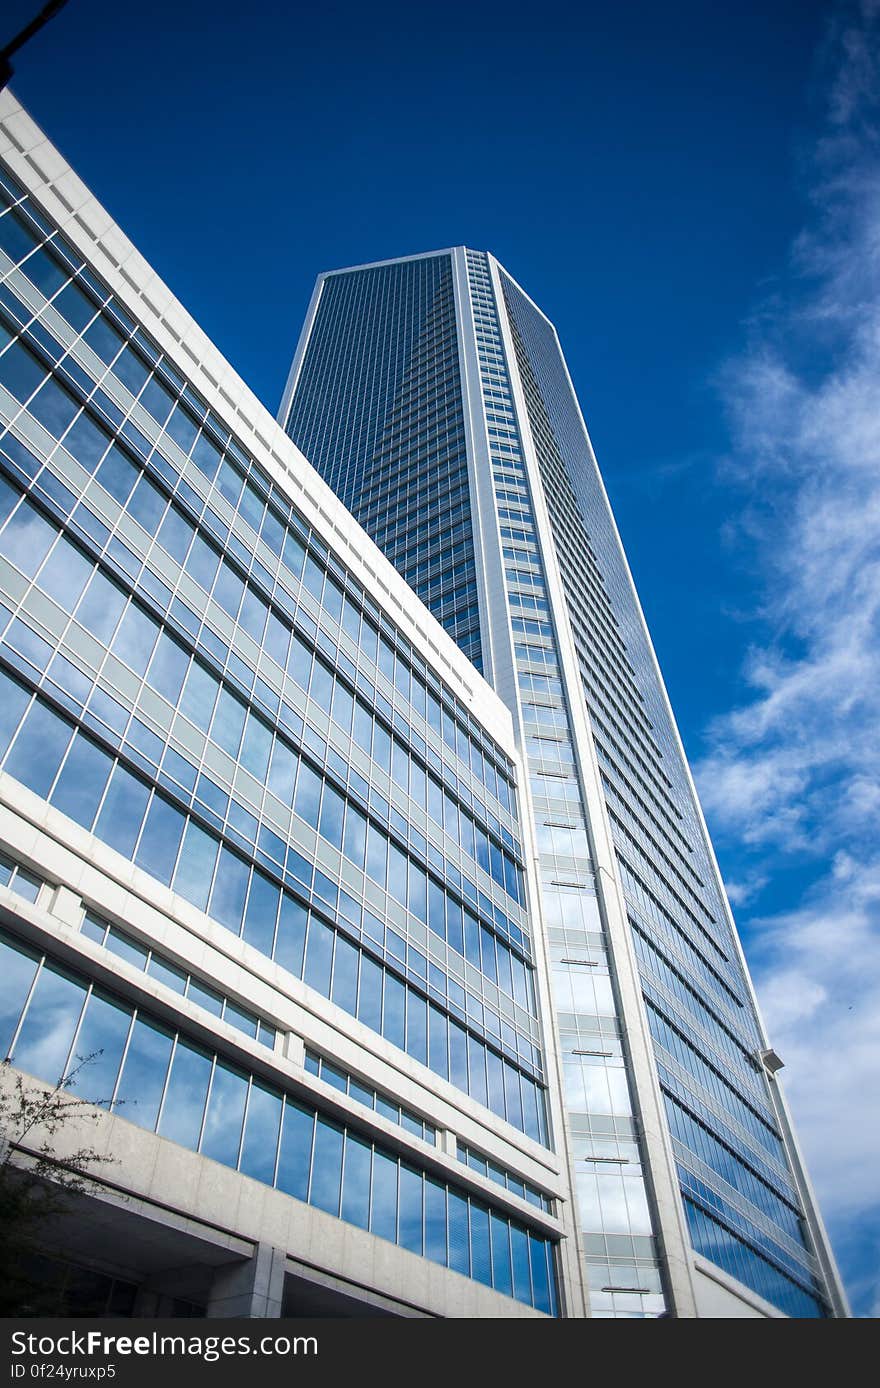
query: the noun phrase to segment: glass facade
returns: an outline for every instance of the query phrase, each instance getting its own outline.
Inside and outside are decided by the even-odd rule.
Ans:
[[[18,1067],[50,1083],[72,1073],[71,1092],[89,1102],[110,1107],[130,1121],[246,1175],[552,1315],[556,1308],[552,1248],[546,1239],[461,1189],[414,1167],[352,1127],[344,1125],[138,1009],[0,931],[0,967],[5,981],[0,1014],[0,1048]]]
[[[476,581],[484,586],[494,629],[481,632],[487,677],[494,678],[498,649],[507,651],[517,687],[509,699],[528,771],[543,920],[549,954],[580,1222],[593,1315],[655,1316],[671,1309],[647,1152],[643,1140],[618,986],[619,970],[632,968],[610,945],[597,883],[583,766],[596,760],[647,1021],[646,1041],[656,1062],[689,1237],[694,1248],[778,1308],[795,1316],[827,1316],[831,1307],[759,1053],[764,1044],[711,854],[605,494],[553,328],[492,257],[460,248],[448,255],[461,343],[458,391],[469,403],[471,489],[487,470],[494,516],[472,506],[466,528],[482,527],[475,553],[491,556]],[[384,460],[379,491],[365,468],[352,465],[351,411],[362,409],[365,374],[384,370],[379,359],[365,367],[391,313],[410,346],[414,376],[425,367],[423,346],[414,346],[419,321],[402,290],[444,257],[425,258],[325,275],[297,355],[298,370],[283,417],[294,440],[309,452],[319,414],[333,453],[313,460],[400,569],[411,521],[396,499],[413,465],[412,440],[431,428],[436,409],[428,392],[407,410],[407,430]],[[453,569],[459,538],[438,527],[430,562]],[[586,715],[587,741],[573,729],[572,699]],[[564,676],[560,642],[578,682]],[[499,574],[503,576],[503,622],[496,602]]]
[[[325,280],[309,345],[284,424],[287,431],[474,664],[481,669],[480,630],[451,262],[449,254],[442,254],[335,275]]]
[[[551,1142],[514,763],[217,414],[24,189],[4,174],[0,187],[0,770],[282,971],[338,1006],[424,1070],[423,1084],[448,1083],[514,1132],[545,1147]],[[77,1054],[102,1052],[88,1082],[121,1116],[548,1313],[556,1312],[554,1247],[544,1234],[371,1142],[368,1131],[339,1123],[157,1019],[13,939],[5,941],[4,1045],[21,1068],[54,1083]],[[272,1050],[276,1028],[137,935],[91,911],[81,929],[96,945]],[[385,1117],[431,1146],[434,1126],[321,1055],[306,1070]],[[421,326],[426,362],[453,328],[440,261],[418,292],[432,300]],[[447,412],[435,438],[453,478],[460,404],[437,376],[434,384]],[[36,902],[42,879],[0,857],[0,885]],[[446,590],[436,612],[464,640],[470,618]],[[435,483],[439,474],[433,443],[425,466]],[[384,384],[401,405],[401,381]]]

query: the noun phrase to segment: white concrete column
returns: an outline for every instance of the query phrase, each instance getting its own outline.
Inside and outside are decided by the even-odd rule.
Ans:
[[[207,1318],[279,1318],[282,1308],[286,1255],[284,1251],[265,1243],[258,1243],[251,1259],[228,1264],[218,1269],[215,1275],[206,1312]]]

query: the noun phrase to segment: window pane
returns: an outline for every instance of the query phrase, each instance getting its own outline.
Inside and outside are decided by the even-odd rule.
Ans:
[[[51,803],[86,829],[90,830],[113,766],[113,760],[89,739],[80,733],[75,738],[51,797]]]
[[[29,691],[0,670],[0,758],[4,755],[26,708],[31,696]]]
[[[443,1265],[447,1263],[447,1228],[446,1187],[431,1178],[425,1178],[425,1256]]]
[[[245,917],[243,935],[245,940],[266,955],[271,957],[275,933],[275,927],[280,894],[280,888],[256,869],[253,872]]]
[[[378,1236],[396,1242],[397,1230],[398,1162],[378,1150],[374,1154],[372,1191],[370,1221],[370,1231]]]
[[[237,757],[247,710],[245,705],[225,688],[221,688],[211,733],[213,740],[232,757]]]
[[[286,806],[291,806],[298,759],[295,754],[281,739],[276,737],[273,750],[268,782],[268,789]]]
[[[237,1163],[247,1091],[247,1076],[218,1060],[215,1066],[201,1148],[202,1154],[229,1166],[235,1167]]]
[[[407,1030],[406,1049],[408,1054],[423,1064],[427,1064],[427,1001],[410,989],[407,1000]]]
[[[100,572],[96,570],[76,613],[77,620],[89,631],[105,644],[109,643],[127,599],[123,591]]]
[[[432,1071],[444,1079],[449,1079],[448,1056],[448,1029],[446,1016],[432,1005],[429,1005],[429,1057],[428,1062]]]
[[[405,1009],[406,989],[402,982],[391,974],[387,974],[385,981],[385,996],[382,1035],[393,1044],[403,1049],[405,1042]]]
[[[168,1031],[139,1015],[134,1025],[117,1094],[122,1116],[150,1130],[155,1127],[172,1045],[172,1036]]]
[[[130,1009],[94,991],[88,1001],[86,1010],[68,1067],[68,1075],[74,1074],[70,1090],[75,1096],[91,1103],[108,1105],[112,1097],[126,1039],[131,1025],[132,1013]]]
[[[532,1280],[534,1291],[534,1304],[537,1309],[549,1314],[553,1313],[553,1307],[547,1262],[547,1246],[544,1241],[529,1234],[529,1249]]]
[[[448,1223],[449,1267],[465,1275],[470,1275],[470,1260],[468,1214],[468,1203],[465,1197],[451,1190],[448,1194]]]
[[[343,1191],[341,1215],[343,1219],[364,1229],[368,1229],[369,1221],[370,1186],[372,1159],[372,1150],[368,1143],[354,1136],[349,1132],[346,1136],[345,1145]]]
[[[400,1176],[399,1242],[401,1246],[421,1255],[423,1251],[423,1181],[422,1174],[405,1163],[401,1163]]]
[[[63,1074],[74,1033],[85,997],[85,988],[53,965],[43,965],[14,1050],[13,1061],[16,1066],[52,1084]]]
[[[255,1179],[271,1185],[274,1179],[276,1156],[282,1108],[282,1095],[256,1082],[252,1082],[248,1105],[240,1170]]]
[[[190,659],[189,654],[184,647],[170,637],[166,632],[162,631],[150,666],[147,682],[173,705],[177,704]]]
[[[311,1187],[309,1199],[310,1203],[334,1215],[339,1214],[341,1172],[343,1141],[343,1129],[319,1115],[315,1135],[315,1147]]]
[[[114,770],[95,830],[98,836],[127,858],[131,858],[147,805],[149,790],[144,783],[117,764]]]
[[[210,913],[215,919],[233,931],[236,935],[240,934],[247,885],[250,871],[248,864],[224,846],[221,846],[215,881],[211,898]]]
[[[287,969],[298,977],[302,976],[303,961],[308,915],[307,908],[287,893],[282,893],[282,899],[274,958],[278,964]]]
[[[484,1207],[472,1202],[470,1206],[471,1256],[472,1276],[487,1285],[492,1285],[490,1246],[489,1239],[489,1212]]]
[[[279,1189],[295,1198],[305,1201],[307,1197],[315,1117],[313,1113],[290,1100],[285,1100],[282,1136],[276,1184]]]
[[[332,1001],[354,1016],[356,1010],[359,950],[339,934],[336,944],[332,990]]]
[[[158,625],[132,602],[127,609],[113,643],[112,649],[119,658],[124,661],[138,674],[144,674],[159,633]]]
[[[5,984],[0,992],[0,1060],[6,1058],[19,1018],[36,971],[38,959],[28,951],[0,936],[0,970]]]
[[[168,886],[170,883],[184,827],[184,816],[160,795],[154,794],[135,859],[136,863]]]
[[[493,1284],[495,1289],[507,1295],[511,1295],[513,1287],[511,1269],[509,1230],[507,1221],[494,1214],[491,1217],[491,1229]]]
[[[526,1303],[531,1303],[532,1297],[529,1263],[528,1238],[525,1230],[511,1224],[510,1231],[513,1273],[513,1293],[516,1298]]]
[[[38,702],[33,702],[5,764],[5,770],[40,796],[46,797],[71,738],[72,726]]]
[[[206,909],[211,882],[218,851],[218,841],[191,819],[187,824],[179,861],[174,880],[174,889],[202,911]]]
[[[304,978],[305,982],[325,996],[329,997],[334,931],[325,926],[317,917],[312,916],[309,927]]]
[[[361,963],[361,973],[357,1016],[362,1022],[378,1033],[381,1031],[381,1019],[383,970],[375,961],[364,954]]]
[[[38,585],[47,593],[67,612],[73,611],[93,570],[93,564],[78,548],[62,536],[39,573]]]
[[[317,828],[318,818],[318,811],[322,782],[320,776],[305,762],[301,760],[297,777],[296,792],[294,802],[294,812],[313,828]]]

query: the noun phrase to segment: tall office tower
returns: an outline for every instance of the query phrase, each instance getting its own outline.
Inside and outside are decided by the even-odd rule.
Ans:
[[[846,1315],[845,1301],[775,1077],[779,1062],[765,1036],[692,781],[594,456],[553,326],[491,255],[458,249],[322,274],[318,279],[278,419],[507,703],[527,768],[525,847],[537,866],[540,898],[532,904],[552,966],[553,1027],[564,1074],[565,1142],[578,1202],[578,1236],[592,1315]]]
[[[84,1314],[541,1316],[584,1313],[573,1241],[556,1052],[543,1043],[548,978],[525,904],[538,894],[533,865],[523,851],[520,764],[508,710],[9,94],[0,96],[0,1052],[3,1089],[68,1078],[98,1125],[65,1124],[53,1141],[60,1162],[85,1140],[110,1156],[62,1223],[31,1230],[29,1305]],[[35,1139],[10,1123],[4,1133],[24,1171]],[[430,334],[421,381],[440,372]]]

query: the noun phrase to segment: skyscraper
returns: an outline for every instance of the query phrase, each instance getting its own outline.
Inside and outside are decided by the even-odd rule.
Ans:
[[[331,272],[318,277],[278,420],[507,704],[527,771],[523,825],[525,854],[537,863],[534,936],[548,956],[553,1008],[545,1022],[564,1074],[565,1127],[560,1133],[577,1198],[577,1239],[592,1315],[846,1315],[846,1305],[776,1077],[780,1063],[765,1034],[700,807],[604,488],[555,332],[550,322],[491,255],[459,248]]]
[[[524,779],[507,709],[8,92],[0,94],[0,1053],[3,1091],[69,1079],[95,1121],[85,1137],[108,1157],[62,1224],[29,1229],[27,1300],[77,1314],[504,1316],[583,1315],[578,1266],[567,1232],[572,1192],[557,1136],[562,1125],[557,1055],[545,1045],[542,946],[532,935],[533,866],[524,852],[520,798]],[[35,1138],[10,1123],[0,1138],[13,1144],[15,1169],[27,1170]],[[77,1122],[53,1135],[59,1162],[81,1144]]]

